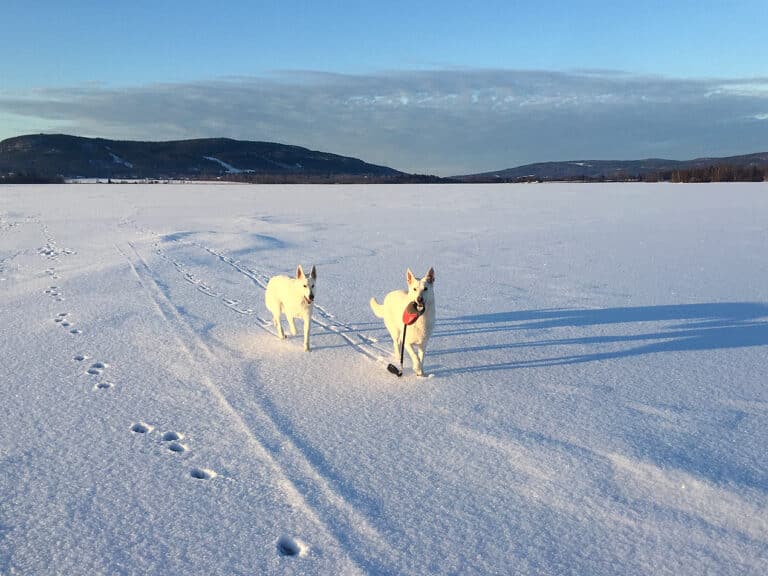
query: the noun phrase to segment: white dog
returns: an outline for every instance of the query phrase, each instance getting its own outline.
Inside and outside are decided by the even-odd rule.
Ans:
[[[409,302],[415,302],[419,308],[423,306],[423,312],[413,324],[408,326],[406,331],[405,348],[410,356],[415,373],[419,376],[423,376],[423,359],[428,341],[433,331],[435,320],[434,269],[430,268],[422,279],[414,276],[409,268],[406,272],[406,278],[408,286],[408,291],[396,290],[389,292],[381,305],[372,297],[370,301],[371,308],[376,316],[383,319],[393,341],[395,356],[399,357],[404,325],[403,314]]]
[[[294,319],[299,318],[303,319],[304,351],[310,351],[310,343],[309,339],[312,308],[315,295],[316,270],[313,265],[309,277],[305,275],[300,264],[296,272],[296,278],[291,278],[284,275],[275,276],[270,279],[267,285],[265,296],[266,307],[272,314],[278,337],[283,340],[285,336],[281,322],[281,313],[285,314],[290,328],[291,334],[295,336],[297,332]]]

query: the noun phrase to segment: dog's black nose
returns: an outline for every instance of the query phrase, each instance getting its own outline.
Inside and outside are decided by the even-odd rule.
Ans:
[[[421,296],[420,295],[417,299],[417,301],[419,304],[423,304],[423,297]]]
[[[310,293],[309,298],[310,301],[313,301],[314,299],[314,294]]]

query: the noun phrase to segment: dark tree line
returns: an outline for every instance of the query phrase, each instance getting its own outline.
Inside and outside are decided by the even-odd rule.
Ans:
[[[768,181],[768,166],[755,166],[714,165],[705,167],[667,171],[660,173],[644,175],[641,181],[666,181],[680,183],[723,182],[757,182]]]
[[[0,184],[60,184],[65,182],[64,178],[60,176],[44,176],[33,173],[20,172],[18,173],[0,174]]]
[[[379,175],[373,174],[366,175],[356,174],[270,174],[241,173],[222,175],[215,179],[225,181],[260,184],[389,184],[412,183],[443,183],[452,181],[432,175],[406,174]],[[201,179],[210,180],[210,177]]]
[[[605,175],[592,176],[582,175],[559,178],[540,177],[535,175],[512,179],[504,179],[490,178],[483,180],[478,179],[474,182],[502,182],[525,183],[565,181],[572,182],[662,182],[685,183],[736,182],[757,182],[768,181],[768,166],[745,165],[728,165],[723,164],[700,167],[660,171],[637,174],[621,171],[615,172],[609,176]]]
[[[768,166],[720,164],[700,167],[659,171],[640,174],[621,171],[609,175],[589,176],[576,176],[557,178],[530,176],[519,178],[505,178],[489,177],[485,179],[474,179],[473,182],[497,182],[518,183],[552,181],[587,182],[662,182],[685,183],[730,182],[757,182],[768,181]],[[213,178],[224,181],[261,184],[387,184],[413,183],[452,183],[458,181],[431,175],[413,174],[375,175],[341,174],[265,174],[244,173],[240,174],[228,174]],[[58,184],[66,182],[62,176],[47,176],[26,172],[0,174],[0,184]],[[209,180],[213,177],[209,176],[201,179]]]

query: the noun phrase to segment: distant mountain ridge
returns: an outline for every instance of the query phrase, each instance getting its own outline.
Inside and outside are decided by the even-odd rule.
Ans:
[[[0,182],[51,182],[79,178],[129,180],[138,179],[218,179],[248,182],[281,183],[385,182],[398,183],[462,182],[467,183],[545,181],[659,180],[686,181],[768,180],[768,152],[726,157],[709,157],[680,161],[654,158],[641,160],[584,160],[536,163],[495,171],[444,178],[405,173],[386,166],[371,164],[359,159],[280,143],[213,138],[167,141],[138,141],[89,138],[62,134],[34,134],[15,137],[0,141]]]
[[[211,178],[244,179],[264,175],[301,178],[345,176],[356,177],[397,178],[407,174],[388,167],[370,164],[358,159],[285,144],[217,138],[155,142],[114,140],[57,134],[38,134],[13,137],[0,142],[0,174],[22,173],[69,178],[109,178],[116,179]]]
[[[532,180],[551,181],[576,180],[601,180],[641,178],[658,174],[660,175],[677,171],[688,171],[720,166],[729,166],[742,168],[755,167],[763,169],[768,168],[768,152],[736,156],[716,158],[700,158],[682,161],[659,159],[629,160],[592,160],[570,161],[535,163],[496,171],[455,176],[450,178],[463,182],[499,182]]]

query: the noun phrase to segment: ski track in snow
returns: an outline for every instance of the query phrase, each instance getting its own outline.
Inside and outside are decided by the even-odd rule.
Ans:
[[[389,362],[391,350],[378,344],[377,340],[365,334],[348,324],[338,320],[336,316],[315,302],[313,309],[312,323],[341,338],[343,342],[359,353],[371,360],[384,364]],[[199,291],[206,295],[219,300],[230,309],[242,315],[253,315],[260,327],[271,334],[276,336],[271,319],[260,316],[255,311],[255,305],[243,306],[239,300],[231,298],[222,292],[212,287],[210,281],[204,280],[189,271],[185,263],[168,255],[161,246],[159,241],[155,241],[154,246],[156,254],[171,263],[184,279],[197,287]],[[232,268],[264,291],[270,278],[266,271],[244,266],[238,261],[217,250],[203,244],[181,238],[174,238],[168,242],[195,248],[205,252],[220,262]],[[161,234],[139,227],[140,232],[158,237]]]
[[[0,256],[0,281],[6,281],[5,275],[11,263],[23,252],[18,251],[8,256]]]
[[[261,408],[260,413],[243,414],[234,406],[238,399],[230,400],[215,380],[216,366],[223,362],[224,351],[212,349],[186,320],[162,286],[160,274],[152,268],[135,242],[129,242],[126,251],[115,244],[117,251],[125,258],[159,314],[166,321],[194,369],[197,377],[214,396],[222,408],[248,440],[248,445],[255,455],[273,465],[282,475],[282,489],[293,504],[323,526],[335,539],[340,550],[345,550],[352,561],[363,571],[380,570],[384,565],[386,574],[397,572],[396,566],[386,567],[387,562],[400,557],[402,552],[391,546],[370,522],[368,518],[343,496],[342,491],[334,488],[333,481],[315,466],[295,438],[284,432],[265,400],[260,400]],[[201,293],[219,299],[227,306],[227,298],[186,271],[182,263],[169,257],[155,244],[154,253],[180,273],[185,280],[197,286]],[[262,273],[248,269],[209,249],[202,248],[233,267],[262,287],[267,286]],[[278,546],[279,553],[287,556],[304,555],[305,544]],[[211,469],[193,468],[189,473],[195,479],[210,479],[218,475]],[[271,323],[259,317],[249,308],[237,312],[254,315],[263,329],[274,334],[268,327]],[[373,352],[366,351],[349,337],[328,328],[340,335],[357,350],[368,356],[375,356]],[[336,325],[341,328],[342,324],[318,323],[323,327]],[[150,428],[146,423],[136,423],[142,428]],[[140,433],[151,432],[151,428],[143,431],[131,429]]]

